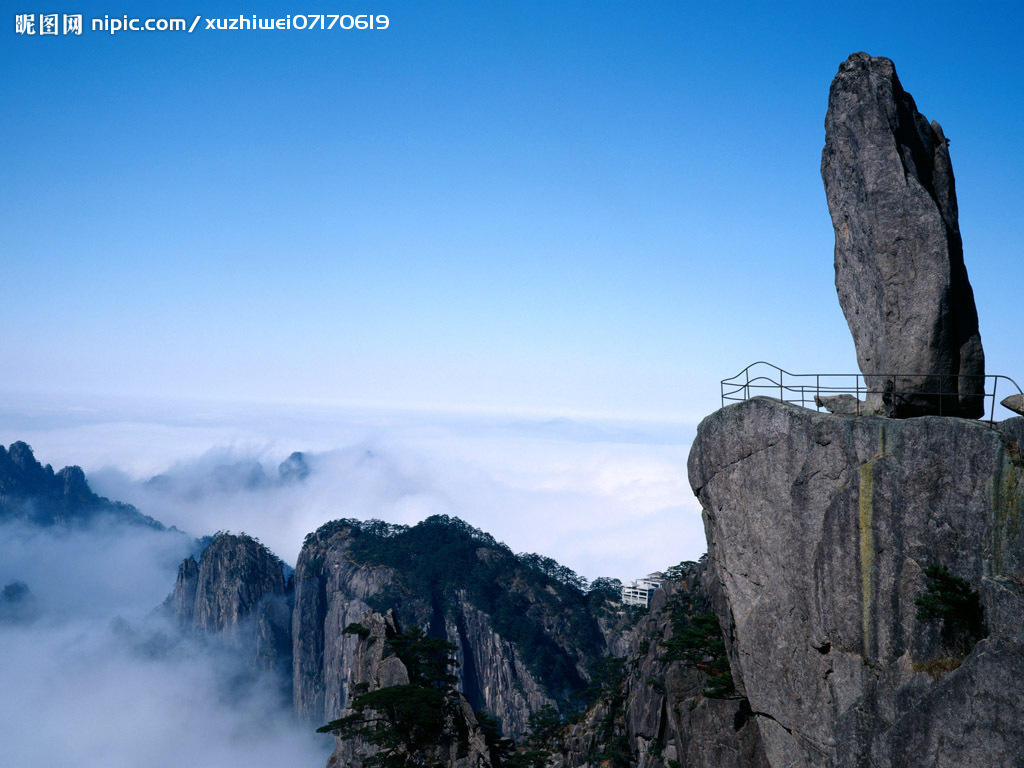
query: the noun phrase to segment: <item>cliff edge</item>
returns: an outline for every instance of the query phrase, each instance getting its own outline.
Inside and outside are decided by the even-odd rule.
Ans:
[[[689,480],[703,507],[711,561],[726,597],[719,609],[737,689],[749,700],[770,766],[884,766],[923,765],[948,768],[1017,766],[1024,738],[1024,692],[1013,682],[1024,675],[1024,556],[1019,523],[1024,506],[1023,419],[1016,418],[993,426],[956,418],[930,416],[907,420],[847,417],[814,412],[765,398],[757,398],[716,411],[701,423],[689,459]],[[942,604],[946,614],[925,611],[926,596],[948,601],[953,591],[964,605]],[[980,624],[954,631],[971,605],[982,612]]]

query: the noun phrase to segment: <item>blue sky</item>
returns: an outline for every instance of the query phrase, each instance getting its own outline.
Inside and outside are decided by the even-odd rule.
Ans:
[[[1013,374],[1013,308],[1022,276],[1019,257],[1022,153],[1011,139],[1023,103],[1019,9],[930,5],[927,15],[875,3],[835,13],[797,5],[712,6],[694,3],[380,3],[392,21],[385,31],[231,32],[85,34],[77,38],[18,37],[9,18],[3,46],[3,200],[0,227],[5,276],[0,315],[5,390],[357,402],[696,416],[713,407],[719,379],[762,357],[794,370],[853,370],[853,350],[832,286],[832,234],[818,170],[828,85],[840,61],[854,49],[891,57],[920,108],[951,135],[969,269],[975,285],[991,370]],[[147,2],[143,16],[275,15],[332,10],[313,5]],[[82,3],[58,10],[96,16],[139,15],[139,4]]]
[[[951,137],[967,263],[977,299],[989,371],[1023,380],[1019,336],[1024,155],[1016,138],[1024,108],[1020,5],[859,3],[824,10],[820,4],[644,2],[374,2],[366,4],[197,2],[101,3],[84,0],[68,6],[15,3],[2,34],[0,244],[4,270],[0,291],[0,393],[9,403],[46,401],[59,411],[99,397],[448,409],[677,423],[684,443],[700,417],[718,406],[719,379],[765,358],[793,371],[853,371],[854,349],[833,288],[832,231],[818,169],[829,83],[841,61],[854,50],[889,56],[921,110]],[[151,33],[45,38],[15,35],[13,14],[52,11],[99,16],[187,17],[275,16],[343,11],[387,13],[387,31],[312,31]]]

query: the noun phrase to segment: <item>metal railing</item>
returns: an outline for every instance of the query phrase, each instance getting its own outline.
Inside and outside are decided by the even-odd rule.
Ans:
[[[931,398],[937,403],[938,415],[942,415],[944,401],[948,400],[959,403],[959,384],[961,379],[982,380],[982,392],[963,396],[983,398],[991,424],[994,420],[994,412],[997,402],[996,394],[1001,384],[1004,395],[1020,394],[1024,396],[1020,386],[1011,378],[1000,375],[973,376],[949,374],[875,374],[866,377],[862,374],[794,374],[764,361],[759,361],[748,366],[737,375],[721,381],[722,406],[762,395],[807,408],[822,409],[821,398],[849,395],[856,399],[855,411],[859,415],[865,400],[873,396],[890,401],[896,398]],[[914,381],[914,388],[900,391],[899,384],[908,380]],[[923,382],[932,382],[930,388],[922,389],[917,385]],[[947,406],[945,410],[958,410]]]

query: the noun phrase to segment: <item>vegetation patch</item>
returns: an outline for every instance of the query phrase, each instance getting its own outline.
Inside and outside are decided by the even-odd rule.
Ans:
[[[924,570],[928,581],[925,591],[914,603],[918,606],[917,619],[923,622],[940,624],[942,645],[948,655],[962,660],[971,650],[977,642],[987,634],[983,608],[979,594],[969,582],[954,575],[943,565],[932,563]]]
[[[588,591],[587,581],[553,559],[530,553],[517,554],[485,532],[449,515],[435,515],[414,526],[393,525],[377,520],[363,522],[347,519],[330,522],[314,534],[323,540],[337,533],[351,538],[349,557],[359,565],[389,567],[396,577],[382,592],[367,601],[379,613],[393,608],[407,625],[431,626],[430,635],[448,619],[456,618],[456,607],[461,592],[472,606],[489,616],[492,627],[505,640],[512,642],[532,675],[555,700],[570,700],[584,690],[589,682],[579,673],[578,662],[593,664],[602,657],[603,641],[595,617],[597,606],[603,606],[612,594],[618,599],[617,580],[595,579],[596,592]]]
[[[350,713],[317,729],[320,733],[333,733],[344,739],[358,739],[370,747],[371,754],[364,758],[366,768],[399,768],[431,764],[426,756],[430,748],[437,744],[444,728],[447,714],[454,709],[452,702],[458,697],[452,686],[458,679],[448,671],[457,663],[452,656],[456,647],[442,639],[426,637],[418,627],[388,639],[389,644],[408,670],[410,683],[369,690],[362,685],[354,686]],[[355,624],[351,624],[344,631],[364,637]]]
[[[672,636],[660,644],[665,650],[663,661],[680,662],[703,673],[706,677],[703,695],[707,698],[735,698],[736,691],[727,654],[723,635],[717,616],[684,599],[685,593],[675,595],[669,605]]]
[[[923,672],[928,674],[933,679],[937,680],[957,668],[962,664],[963,659],[949,656],[940,656],[925,661],[915,662],[911,665],[914,672]]]

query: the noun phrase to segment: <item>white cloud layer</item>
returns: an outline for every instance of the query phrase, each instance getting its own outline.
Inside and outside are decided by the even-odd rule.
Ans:
[[[687,424],[621,423],[475,414],[453,414],[258,407],[226,409],[193,406],[187,415],[161,419],[155,407],[122,414],[113,408],[42,414],[3,439],[26,439],[43,462],[81,464],[96,492],[137,505],[145,513],[198,536],[222,529],[254,534],[288,562],[294,563],[305,535],[331,519],[349,517],[412,524],[431,514],[451,514],[487,531],[517,551],[533,551],[552,557],[591,579],[602,574],[627,579],[703,554],[705,546],[699,508],[687,483],[686,458],[694,426]],[[247,487],[230,484],[228,467],[260,462],[268,478],[275,478],[278,464],[296,449],[306,453],[312,472],[304,483]],[[158,473],[175,479],[174,491],[144,482]]]
[[[84,768],[178,768],[184,764],[224,768],[268,768],[285,765],[301,768],[323,768],[333,740],[296,725],[270,681],[257,681],[242,688],[236,687],[237,662],[230,656],[183,640],[153,612],[172,586],[177,564],[188,550],[186,537],[141,530],[103,528],[87,531],[26,530],[20,526],[0,525],[0,585],[17,579],[28,585],[32,610],[13,621],[0,621],[0,676],[5,694],[0,698],[0,741],[4,765],[32,768],[75,765]]]
[[[686,480],[688,425],[588,423],[537,418],[312,410],[195,408],[172,419],[153,408],[89,404],[86,408],[0,408],[0,441],[26,440],[43,463],[82,465],[95,491],[136,505],[145,513],[198,537],[222,529],[252,533],[293,564],[305,535],[330,519],[349,517],[412,524],[431,514],[451,514],[487,531],[516,550],[551,556],[589,578],[605,575],[628,579],[703,553],[701,521]],[[236,687],[232,657],[182,641],[152,613],[173,587],[176,569],[192,543],[188,535],[101,527],[88,531],[33,530],[10,524],[0,527],[0,586],[20,579],[32,590],[30,611],[0,613],[0,677],[6,694],[0,701],[0,736],[5,764],[27,768],[74,765],[86,768],[177,768],[182,765],[251,768],[324,766],[333,741],[295,724],[277,690],[268,682]],[[311,472],[303,482],[281,482],[276,468],[293,450],[305,451]],[[156,473],[167,476],[163,483],[147,483]]]

